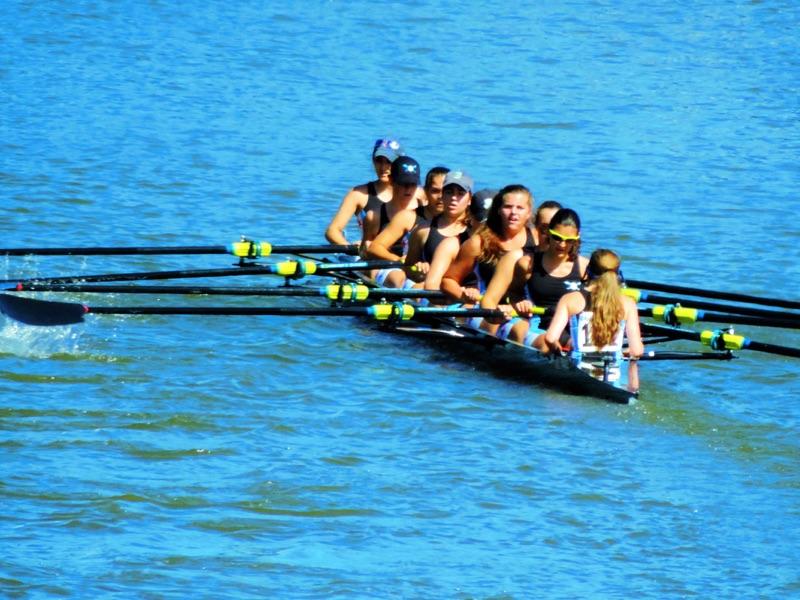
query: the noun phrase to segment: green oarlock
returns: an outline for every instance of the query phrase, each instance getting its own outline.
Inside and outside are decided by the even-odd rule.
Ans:
[[[387,320],[391,318],[405,321],[413,318],[415,311],[413,305],[402,303],[395,303],[393,304],[380,304],[371,306],[368,310],[370,315],[377,320]]]
[[[229,252],[233,255],[242,258],[248,258],[267,257],[271,255],[272,249],[272,245],[267,242],[242,241],[229,244]]]
[[[331,300],[358,300],[356,301],[366,300],[369,296],[369,287],[361,284],[348,285],[330,284],[324,288],[326,297]]]
[[[723,333],[716,331],[705,330],[701,332],[700,337],[702,343],[713,348],[718,349],[739,350],[748,346],[748,339],[744,336],[728,333]]]

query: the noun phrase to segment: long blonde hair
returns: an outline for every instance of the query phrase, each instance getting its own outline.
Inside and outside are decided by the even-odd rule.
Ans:
[[[597,249],[592,253],[587,271],[587,275],[592,286],[591,295],[592,325],[592,343],[597,347],[602,347],[611,343],[618,332],[620,323],[624,316],[624,308],[621,296],[618,273],[621,261],[618,255],[609,249]]]

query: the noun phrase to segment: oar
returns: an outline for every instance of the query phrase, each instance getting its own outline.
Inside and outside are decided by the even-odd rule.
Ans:
[[[275,245],[261,241],[242,240],[225,245],[197,246],[163,246],[101,247],[60,247],[0,248],[0,255],[19,256],[40,255],[44,256],[67,255],[190,255],[231,254],[238,257],[247,258],[267,257],[277,253],[290,254],[358,254],[358,247],[353,245]]]
[[[736,350],[747,349],[784,356],[800,358],[800,348],[796,348],[754,341],[747,337],[722,331],[712,331],[708,330],[699,332],[673,328],[657,325],[642,323],[641,328],[643,333],[661,334],[668,335],[676,339],[682,339],[698,341],[716,350]]]
[[[452,317],[497,317],[503,314],[497,309],[418,307],[405,303],[378,304],[366,306],[326,307],[320,308],[268,307],[132,306],[105,306],[93,307],[79,303],[39,300],[8,294],[0,294],[0,311],[9,317],[25,324],[41,326],[66,325],[82,322],[85,314],[171,315],[248,316],[363,316],[382,321],[406,321],[414,318],[427,316]]]
[[[699,309],[723,311],[730,313],[778,319],[793,319],[800,323],[800,314],[791,312],[767,310],[758,308],[732,305],[687,298],[653,294],[634,288],[627,287],[622,290],[624,294],[634,299],[637,303],[641,302],[653,304],[680,305]]]
[[[644,361],[665,360],[731,360],[737,357],[729,352],[693,352],[671,351],[648,351],[636,360]]]
[[[269,265],[263,265],[252,263],[237,267],[206,269],[190,269],[178,270],[71,276],[60,277],[32,278],[20,280],[0,280],[0,285],[57,284],[150,280],[158,280],[188,278],[197,278],[272,274],[288,277],[302,277],[306,275],[328,273],[334,271],[350,271],[401,267],[402,263],[391,261],[365,261],[342,263],[319,263],[311,261],[288,261]]]
[[[770,298],[734,293],[694,288],[636,280],[626,279],[627,285],[644,289],[671,293],[684,294],[692,296],[728,300],[736,302],[774,306],[793,309],[800,309],[800,302],[787,300],[779,298]]]
[[[21,283],[14,287],[8,288],[3,291],[35,291],[85,293],[142,294],[181,295],[263,296],[298,297],[325,297],[331,300],[354,300],[361,301],[371,298],[426,298],[432,300],[447,299],[446,294],[432,290],[417,289],[373,288],[363,284],[330,284],[323,287],[292,286],[270,287],[226,286],[158,285],[134,285],[79,284]]]
[[[640,317],[651,317],[662,321],[670,325],[689,324],[701,321],[730,324],[743,324],[764,327],[772,327],[794,329],[800,329],[800,320],[767,318],[732,314],[727,314],[703,311],[693,308],[672,305],[662,306],[657,305],[650,308],[639,308]]]

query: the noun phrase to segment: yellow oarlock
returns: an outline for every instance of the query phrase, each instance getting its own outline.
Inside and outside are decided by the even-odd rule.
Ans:
[[[369,314],[377,320],[387,320],[391,318],[404,321],[409,320],[414,317],[415,311],[413,305],[402,303],[395,303],[393,304],[379,304],[369,307]]]
[[[634,288],[629,288],[625,287],[621,289],[622,294],[631,298],[637,303],[640,301],[642,294],[641,290]]]
[[[272,249],[272,245],[267,242],[258,242],[245,240],[229,244],[228,249],[229,253],[237,257],[244,258],[248,258],[267,257],[271,255]]]
[[[677,306],[665,306],[657,305],[652,308],[653,317],[663,321],[673,323],[676,321],[681,324],[695,323],[698,319],[698,310],[692,308]]]
[[[284,261],[272,265],[273,270],[271,271],[275,274],[288,277],[300,275],[310,275],[316,273],[317,269],[317,264],[311,261],[305,261],[301,262],[295,261]]]
[[[355,300],[357,301],[366,300],[369,296],[370,291],[368,286],[360,284],[347,285],[331,284],[324,288],[326,297],[331,300]]]
[[[726,349],[731,350],[739,350],[746,347],[748,340],[749,339],[744,336],[728,333],[722,333],[708,330],[700,332],[700,340],[704,345],[713,347],[715,343],[719,350],[719,339],[723,340],[721,345]]]

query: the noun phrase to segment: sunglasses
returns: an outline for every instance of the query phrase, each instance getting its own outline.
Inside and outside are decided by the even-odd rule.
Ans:
[[[552,229],[548,229],[548,234],[553,241],[568,242],[576,242],[580,240],[580,235],[572,236],[568,236],[561,234],[557,232]]]

